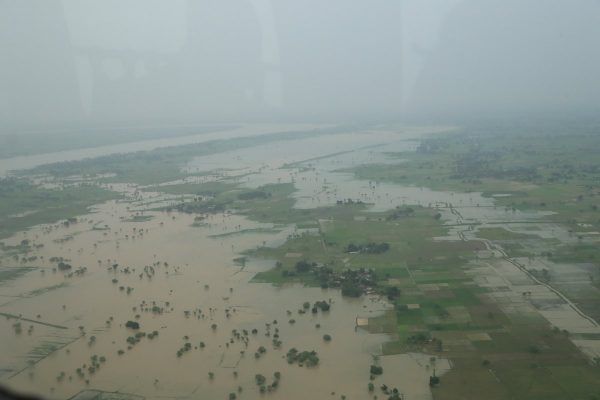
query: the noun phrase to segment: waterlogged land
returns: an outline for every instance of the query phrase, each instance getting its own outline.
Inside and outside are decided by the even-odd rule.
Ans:
[[[3,237],[0,270],[2,330],[0,380],[12,388],[56,399],[118,391],[120,397],[244,398],[429,399],[505,399],[588,399],[600,395],[600,356],[598,240],[600,228],[596,205],[600,167],[590,152],[600,137],[588,128],[581,128],[575,141],[560,132],[528,135],[521,131],[505,132],[501,141],[492,129],[377,127],[327,127],[306,132],[278,133],[42,166],[2,181]]]
[[[14,157],[40,154],[85,148],[91,148],[101,146],[106,146],[165,138],[173,138],[196,135],[212,132],[226,131],[239,127],[232,125],[209,125],[189,126],[151,127],[135,127],[109,128],[58,130],[50,132],[46,131],[37,131],[7,134],[0,134],[0,159]]]

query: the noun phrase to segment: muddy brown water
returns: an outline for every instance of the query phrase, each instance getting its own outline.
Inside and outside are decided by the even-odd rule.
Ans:
[[[254,232],[214,237],[219,234],[273,226],[250,221],[241,216],[221,214],[210,216],[202,227],[193,227],[193,215],[144,212],[154,218],[145,222],[126,222],[145,205],[167,204],[182,198],[145,191],[140,199],[102,204],[71,227],[35,227],[4,242],[14,245],[26,238],[44,246],[31,254],[45,257],[30,264],[38,269],[0,285],[0,312],[36,322],[21,320],[22,332],[16,335],[12,319],[0,318],[0,381],[12,388],[52,398],[67,398],[86,388],[133,393],[150,398],[225,398],[242,386],[241,398],[337,398],[360,399],[368,397],[369,368],[389,336],[369,334],[355,326],[355,318],[374,316],[391,307],[383,299],[367,296],[360,299],[343,299],[338,291],[296,286],[279,287],[249,282],[255,273],[272,267],[273,261],[252,260],[242,268],[233,261],[244,250],[264,245],[277,247],[295,228],[285,227],[278,233]],[[293,194],[298,208],[307,208],[330,205],[344,198],[361,199],[377,212],[405,204],[439,207],[448,224],[458,225],[451,229],[449,238],[473,237],[476,232],[469,224],[504,226],[522,232],[545,213],[507,211],[479,193],[457,193],[357,180],[351,175],[337,170],[371,162],[398,162],[384,152],[410,150],[420,132],[379,131],[274,143],[193,160],[187,167],[191,172],[219,171],[212,176],[197,178],[204,181],[229,177],[250,187],[279,182],[293,182],[298,190]],[[431,358],[425,354],[405,354],[378,358],[385,372],[373,382],[399,388],[407,399],[431,399],[428,380],[432,372]],[[494,269],[474,269],[475,280],[533,283],[518,268],[502,269],[495,261],[483,260],[481,265],[495,264]],[[317,350],[321,362],[312,369],[286,363],[285,354],[292,347],[302,350]],[[53,272],[49,257],[64,256],[74,267],[87,266],[86,274],[65,278],[62,272]],[[126,339],[134,333],[123,326],[127,320],[137,320],[143,332],[159,331],[158,338],[143,338],[128,351]],[[539,314],[558,326],[579,327],[582,317],[562,306],[561,315]],[[270,383],[276,370],[282,375],[278,389],[261,395],[254,381],[256,373],[264,375]],[[329,300],[332,304],[330,313],[297,314],[304,301]],[[105,356],[106,360],[94,374],[80,379],[75,371],[84,364],[89,367],[91,355]],[[539,224],[540,236],[572,241],[562,227]],[[514,285],[514,298],[505,307],[540,313],[530,303],[524,304],[518,284]],[[258,335],[249,335],[248,346],[236,339],[231,344],[232,332],[257,328]],[[160,315],[140,310],[142,303],[166,308]],[[450,367],[446,360],[436,360],[435,367],[439,375]],[[108,271],[114,263],[136,270],[128,273]],[[116,184],[113,188],[133,196],[136,187]],[[271,342],[278,327],[282,347],[276,350]],[[597,341],[587,341],[579,346],[598,352]],[[178,358],[176,352],[188,341],[193,348]],[[201,309],[205,317],[185,316],[183,312]],[[154,264],[155,275],[141,274],[145,266]],[[253,354],[262,345],[267,352],[258,359]],[[4,257],[1,266],[15,266],[14,260]],[[325,333],[334,337],[328,344],[322,340]],[[118,287],[134,288],[130,295]],[[552,296],[544,288],[539,296]],[[269,337],[265,336],[267,324],[271,324]]]
[[[72,226],[38,226],[5,241],[9,245],[25,239],[44,246],[31,253],[39,258],[30,264],[39,268],[0,286],[0,312],[21,317],[22,333],[15,333],[16,319],[0,318],[1,381],[13,389],[53,398],[69,398],[85,388],[138,394],[148,398],[224,398],[242,388],[237,398],[340,398],[357,399],[368,397],[369,368],[389,336],[370,334],[356,327],[355,318],[379,315],[391,306],[379,297],[341,298],[339,291],[297,286],[280,287],[249,282],[255,273],[272,267],[273,261],[252,261],[242,268],[233,261],[241,251],[263,245],[274,246],[282,244],[294,228],[289,226],[278,233],[255,232],[216,237],[220,234],[241,230],[273,227],[248,220],[242,216],[222,214],[210,216],[202,227],[193,227],[193,216],[176,213],[144,213],[154,218],[145,222],[127,222],[134,214],[128,207],[136,208],[142,201],[102,203]],[[421,353],[379,357],[386,372],[373,382],[399,388],[409,399],[427,399],[432,397],[427,383],[432,371],[430,357]],[[289,348],[317,351],[320,361],[316,368],[288,364],[284,356]],[[246,183],[257,185],[291,173],[280,164],[272,164],[251,176],[257,179]],[[66,277],[48,261],[53,256],[65,257],[74,268],[84,266],[88,269],[80,276]],[[124,327],[127,320],[138,321],[143,332],[159,332],[156,338],[143,338],[129,349],[125,339],[136,332]],[[282,373],[279,385],[273,392],[261,394],[255,382],[255,374],[263,374],[271,383],[275,371]],[[332,306],[329,312],[298,314],[304,301],[330,300]],[[299,206],[317,206],[301,203],[303,197],[322,184],[316,179],[297,194]],[[250,333],[247,346],[240,340],[232,340],[232,331],[258,330],[256,336]],[[87,372],[92,355],[107,358],[93,374]],[[436,367],[439,374],[450,367],[445,360],[437,360]],[[277,327],[281,344],[279,350],[271,343]],[[193,347],[179,357],[176,353],[188,341]],[[113,187],[131,195],[134,187],[121,185]],[[161,314],[144,310],[155,305],[165,309]],[[255,163],[264,158],[254,156],[249,168],[261,168]],[[162,199],[154,193],[147,193],[145,201]],[[14,260],[2,258],[2,266],[15,266]],[[261,345],[267,352],[257,359],[254,354]],[[83,368],[85,377],[77,377],[76,368]],[[144,266],[153,266],[154,273],[144,273]],[[324,333],[333,336],[331,342],[323,341]],[[335,201],[335,196],[328,196],[323,201]],[[118,264],[117,272],[110,271],[113,264]],[[230,166],[233,171],[240,166],[232,162]],[[128,295],[126,287],[134,288]],[[239,160],[235,154],[229,160]]]

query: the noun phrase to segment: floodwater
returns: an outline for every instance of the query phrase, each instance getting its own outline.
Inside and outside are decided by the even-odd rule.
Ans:
[[[342,298],[339,291],[297,286],[280,287],[249,282],[256,272],[273,267],[273,261],[251,260],[242,267],[234,261],[242,251],[260,246],[278,246],[296,229],[292,226],[259,232],[256,228],[274,228],[237,215],[215,214],[196,224],[193,216],[176,213],[142,211],[148,202],[171,201],[175,198],[151,192],[134,193],[135,186],[113,185],[129,197],[124,201],[99,204],[76,224],[35,227],[4,242],[13,246],[25,238],[38,247],[30,255],[38,258],[21,265],[36,268],[0,286],[2,325],[0,380],[13,389],[53,398],[68,398],[86,389],[135,394],[154,399],[169,397],[226,399],[234,391],[241,398],[335,398],[360,399],[368,397],[369,368],[377,358],[386,371],[373,384],[396,387],[410,399],[430,399],[431,395],[428,384],[434,361],[426,354],[381,356],[381,344],[390,339],[387,335],[370,334],[356,326],[356,318],[378,316],[391,306],[379,297]],[[339,195],[358,196],[364,189],[364,182],[353,181],[348,175],[324,168],[320,177],[318,167],[284,167],[285,163],[323,156],[327,146],[319,147],[310,139],[292,144],[276,143],[292,154],[295,145],[301,160],[278,152],[282,157],[264,165],[265,156],[276,149],[269,145],[224,154],[221,164],[205,160],[210,170],[244,171],[247,186],[290,179],[298,183],[297,207],[312,207],[333,202]],[[289,365],[284,356],[290,348],[317,352],[321,363],[316,367]],[[271,384],[275,372],[282,373],[277,389],[261,395],[254,376],[262,373]],[[85,266],[85,272],[68,274],[55,270],[51,257],[63,257],[75,270]],[[304,302],[330,301],[331,311],[299,313]],[[379,145],[394,141],[399,149],[408,144],[406,135],[382,132]],[[124,326],[127,321],[136,321],[147,335],[131,346],[126,340],[137,332]],[[357,154],[356,162],[374,156],[359,141],[345,150]],[[364,197],[377,209],[389,208],[387,198],[371,193]],[[319,188],[330,179],[337,193],[320,195]],[[434,362],[438,375],[451,368],[446,360],[439,359]],[[6,257],[1,260],[1,267],[14,267],[17,261]],[[149,220],[133,222],[140,213]],[[393,195],[411,201],[412,197],[398,193]],[[254,356],[261,345],[267,352]],[[323,340],[324,334],[332,335],[330,343]],[[189,342],[189,350],[176,355]],[[332,141],[332,149],[341,148]],[[282,341],[277,347],[272,339]]]
[[[428,132],[407,129],[403,131],[378,131],[350,133],[333,137],[318,137],[290,143],[273,142],[251,153],[243,149],[229,153],[225,157],[209,156],[196,158],[189,165],[190,170],[205,171],[220,169],[224,174],[238,179],[250,187],[279,182],[293,182],[297,190],[294,194],[297,209],[331,205],[340,200],[351,199],[366,202],[372,211],[383,211],[399,205],[418,205],[438,208],[450,229],[447,236],[435,239],[442,240],[479,240],[476,235],[481,227],[503,228],[516,233],[536,235],[540,240],[521,241],[520,245],[534,255],[549,251],[558,244],[589,243],[598,244],[598,238],[592,234],[582,239],[568,231],[566,227],[543,221],[552,212],[531,210],[521,211],[495,206],[494,198],[511,196],[505,193],[484,198],[480,192],[462,193],[432,190],[424,187],[406,186],[355,179],[352,173],[342,172],[348,168],[369,163],[398,163],[398,158],[386,157],[387,152],[414,151],[421,135]],[[473,270],[475,279],[488,288],[497,288],[499,292],[490,294],[508,313],[535,314],[546,319],[549,324],[572,333],[572,341],[591,358],[600,357],[600,339],[581,339],[581,335],[600,335],[600,326],[574,304],[564,300],[560,294],[581,296],[584,292],[597,299],[600,293],[590,279],[589,266],[584,264],[554,264],[545,259],[543,267],[534,265],[530,261],[514,260],[524,266],[520,269],[502,259],[503,251],[496,251],[499,260],[494,260],[492,264],[499,263],[507,268],[490,268],[487,260],[479,261]],[[534,281],[527,270],[538,270],[549,269],[554,277],[553,290]],[[497,279],[502,283],[496,286],[488,285],[485,281]],[[532,296],[523,299],[522,291],[532,292]],[[519,280],[518,284],[509,284],[516,276]],[[496,243],[495,248],[502,248]]]
[[[365,397],[372,356],[380,353],[380,345],[387,339],[385,335],[372,335],[355,328],[355,318],[376,315],[390,306],[378,298],[342,299],[338,291],[295,286],[279,288],[267,284],[247,283],[253,274],[273,264],[250,263],[244,269],[232,262],[239,250],[281,243],[291,231],[285,230],[278,234],[242,234],[210,238],[215,234],[264,226],[234,215],[215,215],[208,218],[204,227],[192,227],[193,219],[187,215],[159,213],[150,221],[142,223],[125,222],[119,217],[127,215],[126,203],[109,202],[84,220],[69,227],[58,226],[50,230],[35,229],[14,239],[26,238],[45,246],[34,253],[45,260],[37,263],[42,267],[2,288],[2,313],[24,316],[33,322],[22,321],[23,333],[15,334],[12,327],[16,320],[2,320],[3,380],[14,388],[56,398],[70,397],[82,389],[89,388],[138,394],[150,398],[165,397],[222,398],[242,387],[244,398],[257,398],[259,394],[254,379],[258,372],[270,379],[277,370],[282,374],[280,386],[272,395],[277,398],[322,398],[334,391],[353,399]],[[419,383],[417,392],[427,388],[428,370],[415,359],[390,363],[383,378],[409,374]],[[321,361],[317,368],[288,365],[283,355],[292,347],[302,350],[316,350]],[[84,275],[64,278],[62,273],[52,271],[48,258],[59,255],[68,258],[73,266],[87,266]],[[125,339],[135,333],[123,326],[128,319],[138,321],[143,332],[160,332],[155,339],[144,338],[128,351]],[[93,354],[106,357],[106,362],[89,377],[79,378],[75,370],[89,363]],[[298,314],[304,301],[331,300],[330,312]],[[45,340],[64,347],[38,360],[32,349]],[[259,334],[249,336],[248,345],[236,339],[229,343],[234,329],[251,331],[256,328]],[[176,352],[188,341],[193,349],[177,358]],[[282,349],[274,349],[272,342],[276,327]],[[161,314],[141,310],[156,305],[164,309]],[[253,355],[261,345],[268,351],[257,360]],[[145,274],[143,266],[153,265],[154,274]],[[334,339],[326,344],[321,337],[329,333]],[[42,325],[38,322],[63,326],[67,329]],[[134,288],[129,295],[120,286]],[[91,229],[105,225],[110,226],[107,230]],[[29,356],[34,363],[29,367],[25,356]],[[41,289],[47,291],[37,295],[28,295]],[[81,335],[78,326],[83,326],[86,335]],[[271,324],[269,338],[265,324]],[[207,347],[195,349],[203,341]],[[214,372],[214,379],[209,379],[209,372]],[[115,272],[109,267],[119,264]],[[123,272],[129,266],[131,273]]]
[[[434,365],[439,375],[450,368],[448,361],[420,353],[381,357],[381,344],[390,339],[387,335],[370,334],[356,327],[356,318],[377,316],[391,306],[379,297],[342,298],[338,291],[296,286],[279,287],[249,282],[255,273],[272,267],[273,261],[250,260],[243,267],[234,261],[245,249],[282,244],[295,228],[255,223],[239,215],[215,214],[196,224],[192,215],[143,211],[147,208],[182,198],[151,192],[136,192],[133,185],[113,185],[128,196],[126,201],[100,204],[77,224],[35,227],[4,242],[13,245],[24,239],[44,245],[31,253],[39,258],[26,264],[37,268],[0,286],[0,312],[21,317],[22,333],[15,333],[15,319],[1,319],[0,380],[12,388],[54,398],[67,398],[87,388],[138,394],[148,398],[228,398],[229,393],[238,392],[238,398],[368,398],[369,367],[377,357],[385,372],[373,382],[377,388],[382,384],[397,388],[409,399],[431,399],[428,381]],[[540,212],[515,212],[494,206],[494,200],[477,193],[452,193],[424,188],[358,180],[343,169],[367,163],[398,162],[384,153],[415,149],[416,140],[427,131],[410,129],[341,134],[274,143],[193,159],[185,169],[194,172],[215,172],[200,179],[228,179],[253,188],[269,183],[293,182],[298,190],[293,194],[298,208],[326,206],[345,199],[362,200],[374,211],[386,210],[404,204],[438,208],[451,228],[449,236],[438,240],[474,238],[478,226],[504,226],[523,231],[539,221],[540,235],[567,240],[563,227],[542,225]],[[497,300],[507,312],[536,313],[561,327],[560,319],[589,332],[589,322],[565,303],[555,302],[563,314],[543,312],[519,292],[525,288],[534,293],[532,299],[557,297],[555,293],[531,280],[527,273],[501,259],[481,258],[470,272],[479,285],[498,289]],[[288,364],[284,355],[290,349],[317,351],[321,363],[315,368]],[[86,266],[85,273],[66,278],[62,272],[52,270],[51,257],[65,257],[74,268]],[[124,325],[129,320],[137,321],[145,334],[158,331],[156,338],[144,337],[129,349],[126,339],[136,333]],[[282,373],[277,390],[261,395],[254,376],[262,373],[270,384],[276,371]],[[330,312],[298,313],[305,301],[329,300],[332,304]],[[107,358],[93,374],[87,372],[92,355]],[[15,260],[4,257],[0,266],[15,267]],[[130,222],[139,213],[152,218],[146,221]],[[176,352],[190,342],[191,349],[178,356]],[[255,353],[261,345],[267,350],[256,359]],[[76,368],[83,368],[84,378],[77,376]],[[323,340],[324,333],[332,336],[330,343]],[[273,338],[281,341],[280,349],[274,346]]]
[[[42,165],[59,162],[81,160],[87,158],[92,158],[114,154],[153,150],[158,148],[205,142],[214,140],[253,136],[272,133],[292,131],[306,131],[324,127],[328,125],[300,124],[244,124],[235,128],[211,132],[205,132],[200,134],[183,136],[172,138],[155,139],[112,145],[101,146],[49,153],[0,159],[0,176],[4,176],[15,170],[32,168]]]

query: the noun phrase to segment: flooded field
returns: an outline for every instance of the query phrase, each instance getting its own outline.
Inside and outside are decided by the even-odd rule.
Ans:
[[[538,257],[511,257],[503,248],[515,243],[485,238],[501,228],[516,236],[523,248],[540,253],[560,243],[594,239],[575,239],[564,226],[546,222],[549,211],[511,209],[497,204],[498,196],[486,196],[479,192],[433,190],[423,186],[357,179],[351,169],[361,165],[399,162],[387,153],[414,151],[423,136],[444,132],[441,128],[422,129],[409,128],[341,133],[280,141],[194,158],[181,167],[191,176],[158,184],[106,183],[99,176],[90,180],[119,194],[122,198],[94,205],[90,212],[69,221],[36,226],[5,239],[0,266],[1,381],[13,389],[58,399],[69,398],[87,389],[141,396],[145,398],[279,398],[284,399],[329,398],[356,399],[385,396],[379,388],[384,385],[411,400],[437,397],[431,378],[453,371],[452,356],[471,350],[505,332],[500,327],[470,327],[480,309],[498,310],[511,321],[524,319],[572,333],[570,339],[591,358],[598,355],[600,328],[587,309],[568,299],[573,292],[598,291],[589,281],[590,267],[553,263]],[[374,290],[356,298],[343,296],[338,288],[323,288],[297,283],[274,284],[253,282],[255,274],[272,270],[279,261],[268,257],[246,257],[266,249],[277,249],[305,234],[326,234],[335,229],[334,208],[349,201],[365,208],[350,221],[383,221],[380,214],[410,206],[435,214],[443,233],[429,239],[439,247],[450,241],[473,253],[457,271],[432,279],[425,261],[409,265],[400,258],[390,261],[399,265],[384,281],[402,287],[401,299],[392,301]],[[467,291],[477,293],[467,305],[453,304],[442,313],[422,316],[429,327],[448,322],[466,329],[462,332],[433,332],[433,339],[404,351],[390,351],[390,344],[416,338],[421,321],[406,325],[397,309],[420,310],[430,300]],[[217,185],[226,185],[269,200],[259,219],[228,203],[210,212],[178,212],[176,206],[210,201],[219,197]],[[267,222],[277,206],[270,196],[252,191],[284,184],[292,184],[290,213],[322,209],[316,225],[308,227],[281,218]],[[392,329],[372,330],[371,321],[396,313]],[[558,278],[549,285],[535,271],[547,269]],[[285,252],[286,258],[313,257],[308,246],[299,253]],[[292,349],[307,353],[307,360],[296,362]],[[436,256],[438,260],[453,260],[452,251]],[[8,251],[26,245],[26,256]],[[382,376],[371,371],[374,364],[386,370]],[[342,255],[342,264],[350,266],[349,256]],[[69,183],[84,181],[82,177],[71,177]],[[53,178],[38,178],[52,186]],[[320,310],[317,301],[330,306]]]
[[[598,52],[600,1],[433,1],[326,2],[272,1],[152,1],[0,0],[2,70],[0,114],[0,396],[60,400],[600,400],[600,88]]]
[[[256,273],[272,268],[273,262],[254,260],[235,262],[242,251],[263,246],[278,246],[297,228],[258,223],[228,212],[209,214],[199,225],[190,214],[148,211],[147,207],[176,201],[180,198],[155,192],[139,192],[131,185],[111,185],[112,190],[120,190],[126,198],[96,205],[91,214],[80,216],[77,223],[38,226],[4,241],[9,247],[26,240],[36,249],[29,253],[31,270],[2,284],[2,380],[15,389],[56,398],[68,398],[85,389],[137,394],[149,398],[179,397],[200,398],[226,398],[232,392],[249,399],[262,397],[255,374],[262,374],[271,385],[275,371],[281,373],[280,384],[266,395],[278,398],[361,398],[368,394],[369,368],[381,354],[381,344],[388,340],[387,334],[371,334],[357,326],[356,319],[377,316],[392,306],[377,295],[354,299],[342,298],[338,289],[309,288],[298,285],[276,287],[270,284],[248,283]],[[288,163],[329,154],[344,137],[308,140],[296,152],[298,143],[272,145],[196,160],[187,167],[199,171],[242,171],[246,185],[255,186],[283,180],[298,182],[297,207],[308,207],[333,202],[341,196],[360,197],[371,203],[374,191],[355,180],[324,167],[285,167]],[[430,398],[428,380],[434,366],[440,374],[450,366],[442,359],[433,362],[428,355],[382,356],[387,377],[402,377],[387,384],[414,398]],[[286,352],[291,348],[317,352],[320,365],[311,368],[287,363]],[[372,153],[354,150],[366,146],[368,135],[363,143],[354,141],[347,148],[357,159],[340,156],[332,165],[337,168],[373,157]],[[304,302],[326,301],[332,308],[327,312],[305,313]],[[436,200],[426,194],[413,195],[395,191],[393,200]],[[2,268],[15,269],[19,259],[2,258]],[[277,151],[281,158],[265,164],[264,155]],[[377,140],[398,142],[398,135],[386,133]],[[56,258],[71,266],[67,269],[56,268]],[[373,201],[376,210],[388,207],[383,201]],[[139,329],[126,328],[127,321],[137,321]],[[330,183],[333,191],[322,190]]]

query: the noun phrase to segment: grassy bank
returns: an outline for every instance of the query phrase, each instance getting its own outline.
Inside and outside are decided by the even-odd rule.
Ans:
[[[25,180],[12,178],[0,179],[0,239],[8,237],[18,232],[39,224],[52,223],[87,213],[91,206],[109,200],[119,198],[119,194],[104,189],[94,185],[84,185],[70,186],[54,189],[48,189],[33,185]]]

